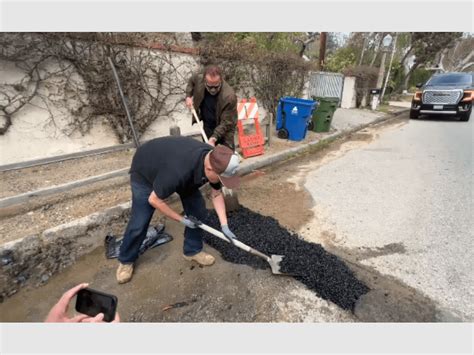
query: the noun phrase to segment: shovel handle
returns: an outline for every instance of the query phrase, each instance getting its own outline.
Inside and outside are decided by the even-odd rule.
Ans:
[[[202,123],[198,117],[198,116],[193,106],[191,109],[191,111],[200,129],[202,137],[206,143],[209,143],[209,141],[203,127]],[[228,189],[224,186],[223,186],[222,190],[224,193],[224,195],[232,195],[232,190]]]
[[[194,108],[195,107],[191,107],[191,111],[200,129],[202,137],[206,143],[209,143],[209,141],[203,127],[202,123],[198,117],[198,116]],[[223,186],[222,190],[224,193],[224,195],[232,195],[232,190],[228,189],[224,186]]]
[[[258,251],[243,243],[238,240],[234,239],[233,241],[235,246],[236,246],[241,249],[254,255],[264,259],[264,260],[269,261],[271,260],[268,256]],[[198,227],[211,234],[229,243],[231,243],[230,242],[226,236],[221,232],[213,228],[201,223]]]
[[[198,117],[198,116],[193,106],[191,109],[191,111],[200,129],[202,137],[207,144],[209,141],[202,125],[202,123]]]

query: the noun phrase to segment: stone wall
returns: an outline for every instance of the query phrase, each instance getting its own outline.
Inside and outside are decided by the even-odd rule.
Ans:
[[[129,202],[104,211],[96,213],[62,225],[51,228],[38,235],[29,236],[4,244],[0,246],[0,302],[14,294],[22,287],[27,285],[36,287],[47,282],[51,276],[74,263],[77,258],[94,250],[102,244],[106,235],[112,233],[119,234],[123,232],[127,222],[131,203]]]

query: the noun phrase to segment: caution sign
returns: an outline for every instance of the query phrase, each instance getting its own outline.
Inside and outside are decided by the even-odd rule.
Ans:
[[[252,97],[248,102],[246,98],[239,101],[237,106],[238,114],[238,134],[239,146],[241,147],[244,158],[261,155],[264,154],[264,138],[260,127],[258,113],[258,105],[255,97]],[[246,135],[245,133],[244,126],[245,120],[253,120],[254,122],[255,133]]]

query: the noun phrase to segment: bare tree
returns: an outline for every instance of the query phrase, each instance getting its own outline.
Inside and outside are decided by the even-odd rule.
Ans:
[[[411,34],[411,44],[410,49],[405,56],[406,59],[411,54],[415,55],[415,63],[406,74],[403,83],[402,89],[407,89],[411,75],[417,67],[429,65],[436,57],[436,56],[446,48],[451,48],[455,46],[456,40],[463,34],[458,32],[415,32]]]
[[[47,79],[47,74],[43,69],[44,63],[48,60],[49,56],[42,51],[40,41],[26,33],[2,33],[0,36],[0,60],[11,63],[18,69],[24,73],[18,82],[10,82],[3,81],[0,85],[0,108],[2,120],[0,127],[0,135],[5,134],[12,124],[12,119],[14,115],[23,109],[26,105],[31,104],[33,99],[39,95],[40,82]],[[35,51],[36,48],[40,49]]]
[[[374,66],[376,60],[381,49],[383,40],[385,36],[388,33],[384,32],[375,33],[374,43],[375,42],[376,44],[374,50],[374,54],[370,63],[369,66]]]
[[[5,34],[1,37],[3,44],[8,44],[0,59],[11,61],[25,69],[28,90],[19,88],[15,91],[11,88],[2,88],[2,98],[0,108],[6,118],[0,134],[4,134],[12,123],[12,116],[36,97],[40,97],[47,109],[52,103],[70,117],[68,135],[77,130],[83,134],[89,131],[95,121],[100,118],[106,118],[122,143],[131,139],[132,133],[126,116],[122,106],[107,58],[110,57],[116,66],[132,113],[136,130],[139,136],[159,117],[168,116],[174,111],[184,95],[184,78],[189,70],[190,62],[177,60],[169,51],[153,51],[142,46],[137,48],[136,44],[143,40],[143,34],[133,34],[95,33],[87,34],[43,33],[11,38]],[[44,65],[48,61],[54,61],[54,70],[48,72],[48,78],[54,78],[61,92],[54,95],[45,93],[40,88],[45,85]],[[50,109],[50,120],[54,120],[55,112]]]
[[[316,39],[318,37],[319,33],[315,32],[307,32],[306,35],[307,35],[306,38],[298,38],[294,41],[297,43],[301,46],[299,52],[299,57],[303,57],[304,54],[310,43],[313,43]]]
[[[474,37],[467,37],[465,38],[459,38],[454,46],[445,48],[438,56],[437,62],[437,66],[440,70],[445,71],[472,71],[474,66]]]
[[[369,33],[368,36],[364,34],[362,34],[363,38],[362,48],[361,53],[360,55],[358,64],[359,66],[362,65],[363,60],[367,45],[368,45],[368,37],[369,37],[371,33]]]

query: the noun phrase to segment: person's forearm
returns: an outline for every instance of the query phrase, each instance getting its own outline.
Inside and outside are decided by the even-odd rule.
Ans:
[[[182,217],[181,215],[180,215],[175,211],[171,208],[169,206],[166,202],[162,201],[156,202],[158,201],[149,201],[152,206],[156,209],[157,209],[161,212],[166,216],[176,221],[181,221]]]
[[[186,90],[185,88],[186,97],[191,97],[193,96],[194,86],[194,75],[192,75],[189,79],[187,83]]]
[[[222,118],[220,124],[215,128],[211,137],[213,137],[217,139],[215,140],[219,140],[225,136],[227,132],[234,130],[235,127],[237,123],[237,116],[232,113],[230,113],[226,112]]]
[[[224,197],[221,191],[213,191],[211,192],[213,205],[215,210],[217,214],[221,225],[227,225],[227,218],[226,213],[225,202]]]

